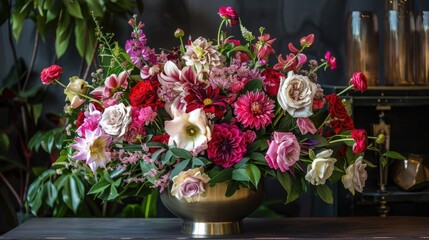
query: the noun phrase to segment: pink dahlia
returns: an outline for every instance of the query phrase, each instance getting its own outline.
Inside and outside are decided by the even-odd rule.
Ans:
[[[231,167],[242,159],[247,147],[245,133],[241,132],[236,125],[223,123],[214,125],[212,139],[209,141],[207,150],[208,156],[215,164],[225,168]]]
[[[248,127],[257,129],[257,130],[270,124],[274,115],[273,110],[275,106],[274,101],[268,97],[265,93],[257,91],[255,92],[247,92],[243,95],[238,98],[234,105],[234,112],[236,116],[238,122],[240,122],[244,127]]]

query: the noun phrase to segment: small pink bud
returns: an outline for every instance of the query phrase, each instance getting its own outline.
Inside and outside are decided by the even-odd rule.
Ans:
[[[177,38],[185,36],[184,35],[184,31],[181,29],[179,28],[178,27],[174,33],[174,36]]]
[[[132,17],[128,22],[128,24],[132,26],[133,28],[135,25],[135,21]]]
[[[314,41],[314,34],[310,34],[307,36],[303,37],[300,39],[300,43],[302,47],[311,47]]]

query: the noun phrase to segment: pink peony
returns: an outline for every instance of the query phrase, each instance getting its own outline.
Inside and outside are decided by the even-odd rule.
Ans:
[[[308,118],[297,118],[297,120],[296,122],[300,130],[301,134],[304,134],[302,135],[309,133],[314,134],[318,131],[317,130],[313,122]]]
[[[274,116],[273,110],[275,106],[274,101],[268,97],[265,93],[257,91],[255,92],[247,92],[243,95],[239,97],[233,106],[234,110],[234,114],[236,115],[237,121],[241,123],[244,127],[248,127],[258,129],[266,127],[267,125],[271,123]]]
[[[280,171],[285,172],[299,160],[300,154],[300,146],[294,134],[290,132],[273,132],[273,140],[268,142],[269,147],[265,157],[268,164],[270,168],[276,169],[280,169]]]
[[[63,71],[61,67],[57,65],[50,65],[52,66],[43,69],[41,73],[41,78],[42,84],[47,85],[51,84],[52,83],[57,80],[59,80],[61,75]]]
[[[224,168],[229,168],[242,159],[247,147],[245,134],[239,130],[237,126],[229,124],[224,123],[220,124],[215,124],[213,129],[213,133],[211,141],[209,141],[207,150],[208,156],[215,164],[223,167]]]

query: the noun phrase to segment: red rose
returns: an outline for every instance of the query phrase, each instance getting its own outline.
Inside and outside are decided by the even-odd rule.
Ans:
[[[325,97],[329,104],[329,111],[332,119],[344,119],[348,117],[349,117],[345,108],[343,104],[339,98],[336,94],[330,94]]]
[[[353,83],[354,89],[359,89],[362,93],[363,92],[367,90],[367,77],[361,72],[355,72],[352,76],[351,80],[350,81],[352,85]]]
[[[129,96],[130,104],[137,107],[141,108],[150,106],[155,112],[157,108],[158,107],[162,107],[163,103],[159,100],[156,92],[158,87],[155,83],[152,83],[152,81],[145,80],[139,82],[132,88],[131,88]]]
[[[263,82],[264,88],[268,95],[273,96],[277,96],[278,91],[280,84],[280,77],[284,77],[286,76],[282,73],[275,70],[271,68],[267,68],[262,71],[261,75],[265,78]]]
[[[356,129],[351,132],[351,136],[355,141],[355,143],[353,145],[353,153],[357,154],[362,153],[366,150],[367,146],[367,134],[365,130],[361,129]]]
[[[322,108],[324,107],[325,103],[326,102],[322,99],[313,99],[313,107],[312,105],[313,110],[323,109]]]
[[[41,78],[42,84],[47,85],[51,84],[52,83],[56,80],[59,80],[61,75],[63,71],[61,67],[57,65],[51,65],[50,67],[44,68],[41,72]]]
[[[85,116],[83,111],[80,111],[77,118],[76,125],[76,129],[78,129],[84,122]]]
[[[219,10],[218,14],[224,19],[226,19],[229,23],[230,26],[235,25],[237,25],[239,22],[239,17],[238,15],[232,7],[228,6],[229,7],[220,7]]]
[[[352,119],[350,118],[352,117],[347,116],[346,118],[339,120],[335,120],[331,121],[331,125],[333,129],[336,134],[340,132],[340,131],[347,130],[353,130],[354,128],[354,124]]]
[[[151,140],[151,142],[168,143],[170,136],[167,134],[161,134],[163,135],[158,135],[154,136]],[[157,148],[152,148],[152,147],[148,150],[152,153],[153,153],[157,150],[159,149]]]
[[[146,130],[144,126],[137,124],[133,122],[128,127],[124,138],[127,142],[132,143],[138,143],[139,141],[140,140],[145,138],[146,136]]]

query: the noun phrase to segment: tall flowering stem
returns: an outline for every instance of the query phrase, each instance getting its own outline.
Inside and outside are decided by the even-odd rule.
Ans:
[[[222,27],[226,21],[226,20],[224,17],[221,22],[218,30],[217,39],[217,45],[220,46],[220,41],[221,31]]]

